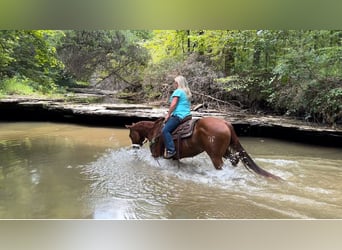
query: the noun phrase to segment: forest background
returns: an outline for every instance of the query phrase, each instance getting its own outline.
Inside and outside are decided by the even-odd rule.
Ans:
[[[342,31],[336,30],[0,30],[0,97],[6,95],[64,95],[76,87],[88,87],[116,91],[119,96],[128,97],[135,102],[162,101],[167,102],[174,77],[179,74],[186,76],[193,94],[193,104],[206,103],[216,108],[230,108],[237,107],[249,111],[291,116],[310,121],[332,125],[342,124]]]

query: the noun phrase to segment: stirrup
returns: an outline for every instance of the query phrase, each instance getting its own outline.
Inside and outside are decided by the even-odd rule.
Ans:
[[[176,155],[176,151],[172,152],[168,151],[164,154],[164,158],[166,159],[170,159],[172,158]]]

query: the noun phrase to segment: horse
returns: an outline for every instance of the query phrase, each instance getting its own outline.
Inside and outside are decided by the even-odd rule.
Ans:
[[[178,159],[189,157],[193,157],[205,151],[210,158],[214,166],[217,170],[221,170],[225,164],[222,158],[229,159],[233,166],[237,166],[240,160],[247,170],[252,170],[257,174],[265,177],[277,180],[281,180],[281,178],[263,169],[256,164],[240,143],[237,135],[232,124],[229,122],[221,118],[211,117],[203,117],[196,120],[193,129],[192,133],[189,137],[181,139],[180,136],[174,137],[176,150],[177,154],[172,159]],[[161,130],[164,124],[164,119],[163,117],[153,121],[141,121],[124,126],[130,129],[129,136],[133,145],[140,147],[148,140],[150,143],[150,149],[152,156],[156,158],[163,156],[165,148]],[[172,132],[174,136],[176,131]]]

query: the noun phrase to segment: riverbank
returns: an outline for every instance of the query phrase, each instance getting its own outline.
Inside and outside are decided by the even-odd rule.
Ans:
[[[18,96],[5,96],[0,101],[0,121],[44,121],[74,123],[95,126],[124,127],[124,125],[143,120],[153,120],[166,114],[168,109],[160,106],[140,104],[106,103],[91,103],[79,101],[73,102],[67,101],[63,98],[55,98],[53,99]],[[206,109],[201,109],[197,111],[192,111],[193,117],[214,116],[224,118],[233,124],[239,136],[252,136],[269,137],[293,141],[327,146],[342,147],[342,127],[338,126],[334,128],[317,124],[310,123],[283,116],[256,115],[245,112],[228,111],[222,112]]]

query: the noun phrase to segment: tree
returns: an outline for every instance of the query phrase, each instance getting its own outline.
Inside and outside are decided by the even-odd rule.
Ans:
[[[310,117],[314,120],[332,123],[342,120],[341,94],[342,72],[342,32],[327,30],[241,30],[163,30],[153,31],[153,36],[145,45],[152,55],[154,68],[159,68],[155,65],[159,63],[166,65],[164,61],[173,60],[180,65],[184,62],[195,64],[194,60],[187,60],[195,54],[200,55],[196,60],[205,60],[207,65],[214,69],[217,77],[213,79],[214,84],[201,84],[203,93],[221,93],[224,89],[225,95],[220,95],[220,99],[234,99],[249,108],[259,109],[264,108],[280,114],[289,114],[304,117]],[[174,68],[178,66],[174,63]]]
[[[148,56],[146,50],[141,47],[138,42],[142,39],[148,38],[148,32],[138,31],[123,31],[117,30],[113,31],[101,30],[94,31],[90,30],[84,30],[82,31],[66,31],[65,35],[62,39],[61,44],[58,48],[58,54],[60,58],[64,63],[68,72],[77,80],[87,82],[92,80],[96,84],[100,84],[109,81],[111,85],[116,82],[133,84],[140,81],[141,75],[141,68],[147,64]]]
[[[32,80],[35,87],[41,90],[46,90],[54,86],[54,82],[57,78],[60,71],[63,67],[63,64],[57,59],[55,47],[50,44],[49,38],[54,36],[56,33],[55,31],[39,30],[2,30],[0,33],[0,76],[2,79],[6,78],[10,78],[15,76]]]

